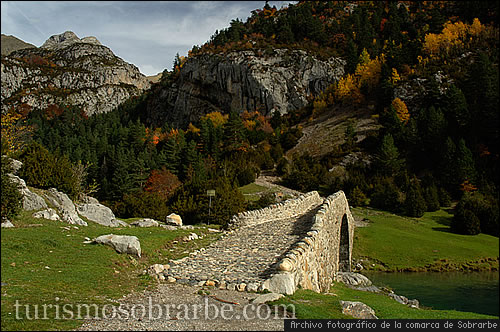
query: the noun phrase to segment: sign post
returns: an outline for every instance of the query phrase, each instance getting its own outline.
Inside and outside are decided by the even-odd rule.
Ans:
[[[211,214],[211,203],[212,197],[215,197],[215,190],[207,190],[207,196],[209,196],[209,218]],[[208,223],[210,223],[209,221]]]

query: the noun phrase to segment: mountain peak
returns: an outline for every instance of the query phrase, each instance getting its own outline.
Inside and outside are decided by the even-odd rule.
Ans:
[[[92,36],[80,39],[74,32],[70,31],[66,31],[66,32],[59,34],[54,35],[49,38],[40,48],[53,49],[58,49],[63,48],[76,43],[88,43],[97,45],[101,45],[97,38]]]

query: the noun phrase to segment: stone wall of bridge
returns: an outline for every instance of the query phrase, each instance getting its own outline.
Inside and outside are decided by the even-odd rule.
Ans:
[[[325,199],[324,203],[313,217],[311,229],[303,239],[297,243],[287,252],[279,263],[277,273],[265,281],[262,288],[277,293],[293,294],[299,286],[304,289],[308,289],[318,292],[328,292],[336,273],[340,271],[350,271],[354,233],[354,223],[345,194],[341,190]]]
[[[243,212],[233,216],[230,222],[230,229],[234,229],[249,226],[253,226],[274,220],[297,217],[303,214],[307,211],[323,202],[323,200],[316,191],[312,191],[297,198],[287,200],[283,202],[277,203],[261,209]]]

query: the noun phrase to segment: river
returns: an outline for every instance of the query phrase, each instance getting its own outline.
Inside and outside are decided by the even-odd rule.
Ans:
[[[364,271],[361,273],[365,275],[377,286],[380,287],[386,286],[394,290],[396,294],[405,296],[410,299],[415,299],[419,300],[421,306],[429,307],[440,310],[453,310],[478,313],[499,316],[499,272],[472,272],[468,273],[460,272],[417,272],[395,273],[372,272]]]

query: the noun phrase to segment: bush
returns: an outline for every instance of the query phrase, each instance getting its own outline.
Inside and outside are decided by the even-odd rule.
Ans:
[[[430,186],[425,188],[423,192],[424,197],[427,208],[427,211],[431,212],[439,210],[440,206],[437,187],[433,185]]]
[[[480,227],[480,221],[478,217],[470,210],[465,207],[465,204],[458,204],[453,218],[450,226],[453,231],[457,233],[469,235],[474,235],[479,234],[481,230]]]
[[[124,195],[122,202],[116,203],[113,207],[114,213],[123,218],[141,217],[150,218],[160,221],[164,221],[166,217],[170,212],[165,200],[159,194],[148,192],[141,191]]]
[[[469,210],[479,220],[479,224],[478,228],[481,232],[492,235],[497,236],[499,235],[499,225],[498,221],[499,217],[499,211],[498,202],[494,197],[482,194],[478,192],[472,193],[465,193],[457,205],[455,215],[455,217],[458,213],[459,216],[455,223],[454,229],[461,233],[468,231],[471,227],[469,222],[463,220],[463,210]],[[460,225],[465,222],[466,226]],[[472,229],[475,231],[475,225]],[[468,232],[463,234],[469,234]]]
[[[3,156],[1,159],[1,213],[2,221],[4,217],[5,218],[10,219],[16,216],[20,211],[22,207],[22,195],[18,189],[17,184],[10,179],[8,175],[12,170],[11,169],[10,161],[7,157]]]
[[[240,192],[237,187],[231,184],[228,178],[222,177],[201,183],[190,182],[181,187],[172,198],[169,203],[172,211],[180,215],[186,224],[196,224],[200,223],[209,224],[219,224],[226,228],[232,216],[243,211],[246,205],[244,196]],[[215,190],[215,196],[211,200],[210,215],[209,212],[209,204],[210,200],[206,193],[209,188]]]
[[[351,191],[351,192],[348,197],[349,206],[350,205],[355,207],[358,206],[364,206],[368,205],[369,200],[368,199],[361,189],[357,186]]]
[[[451,197],[449,193],[443,188],[440,188],[438,191],[438,195],[439,203],[441,207],[450,207],[451,205]]]
[[[423,216],[427,208],[426,202],[422,194],[422,190],[418,181],[415,177],[411,182],[408,191],[406,195],[405,204],[405,212],[407,216],[419,218]]]
[[[82,185],[79,178],[75,174],[74,167],[68,157],[64,155],[55,155],[51,153],[43,146],[37,142],[33,142],[20,154],[20,160],[24,163],[19,172],[21,177],[25,180],[28,185],[38,188],[47,189],[53,187],[65,193],[74,200],[77,197],[81,190]]]
[[[272,193],[266,193],[261,196],[260,196],[259,200],[255,201],[256,202],[249,203],[248,210],[254,210],[263,208],[271,205],[276,203],[276,198],[274,194]]]
[[[375,184],[373,193],[370,197],[370,203],[373,207],[391,211],[397,211],[401,208],[400,191],[398,187],[394,183],[393,178],[383,178],[379,183]]]
[[[251,167],[250,168],[246,168],[240,171],[237,175],[237,179],[239,186],[243,186],[254,182],[256,178],[256,172],[257,170]]]

